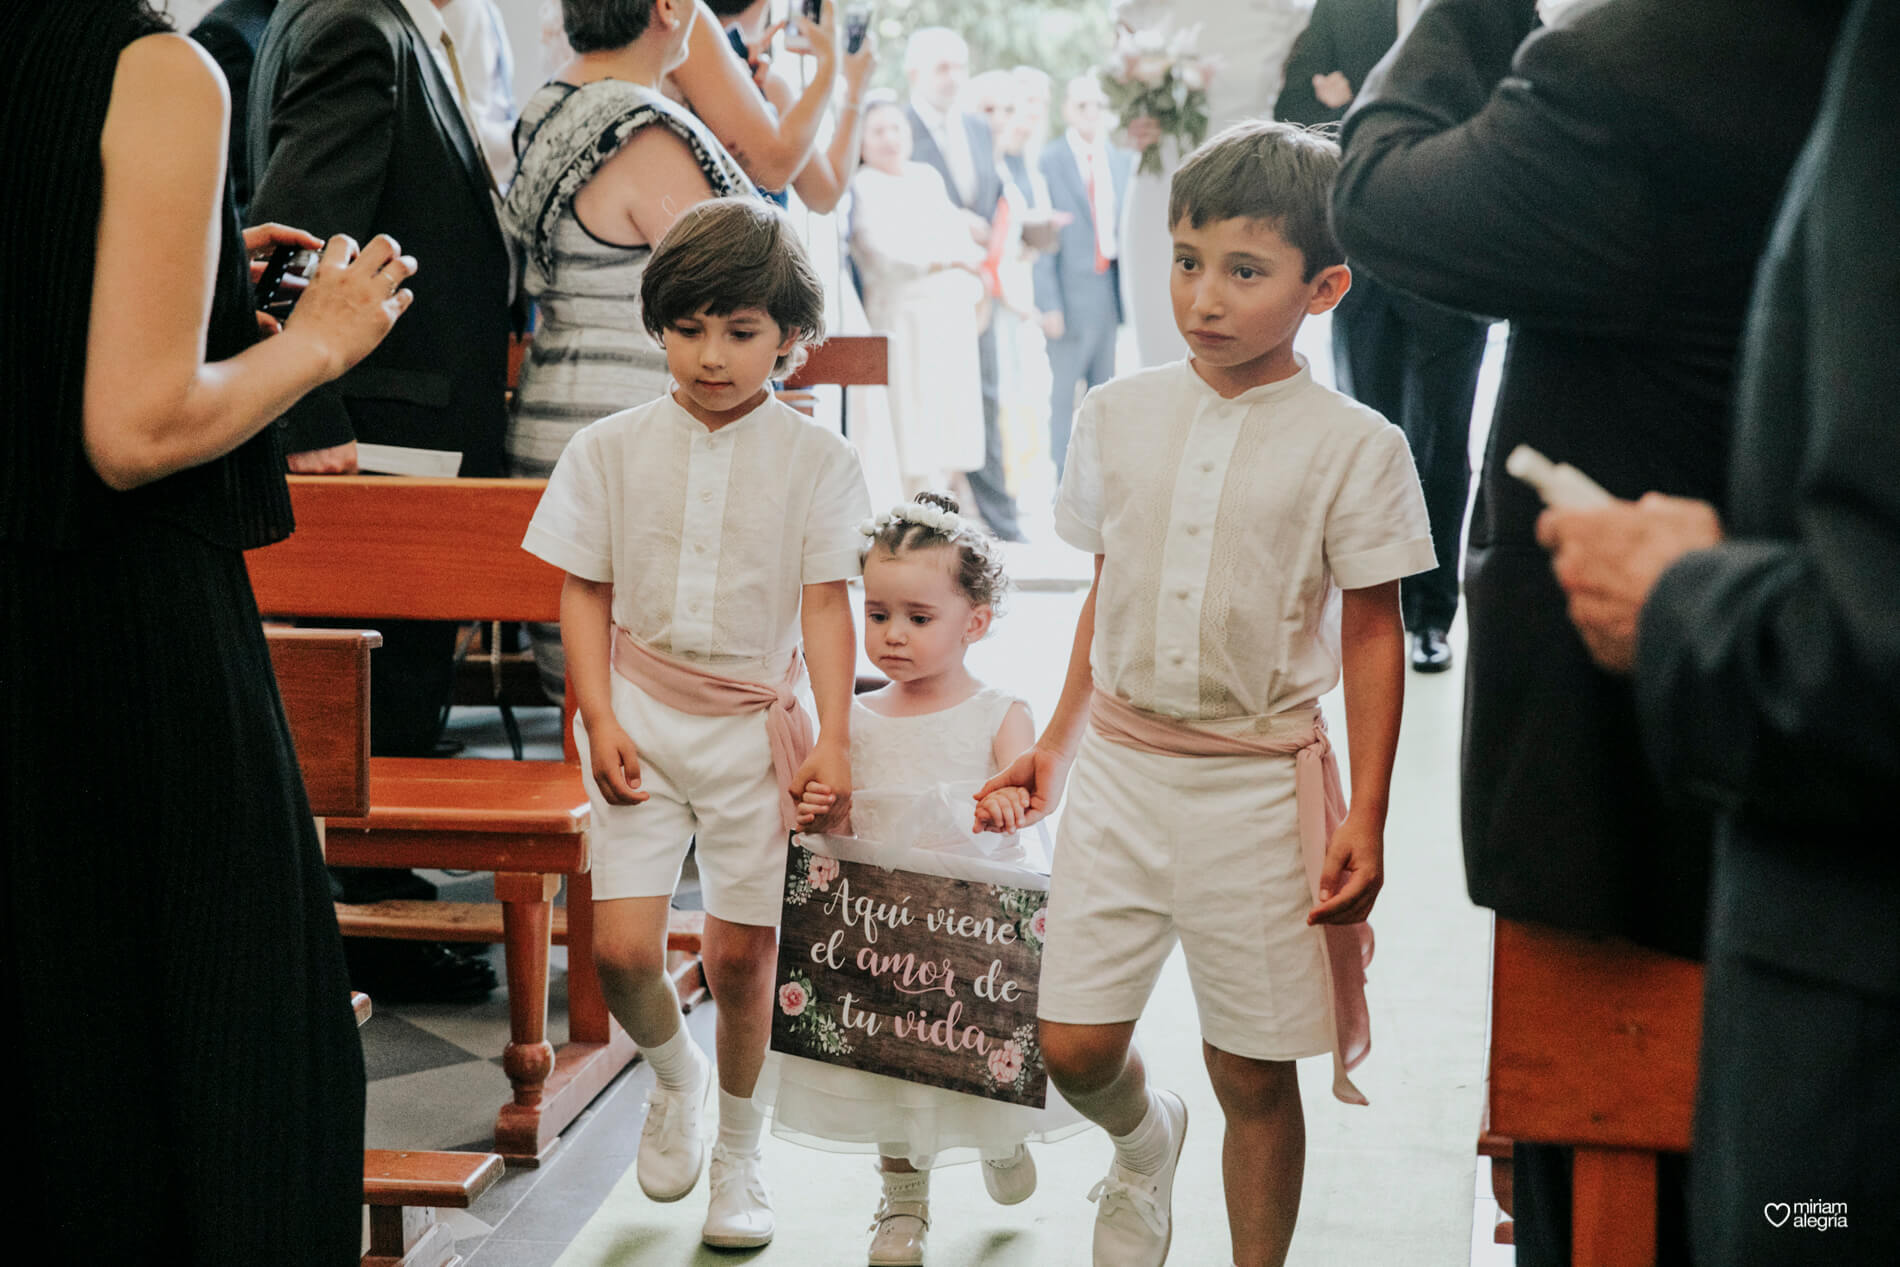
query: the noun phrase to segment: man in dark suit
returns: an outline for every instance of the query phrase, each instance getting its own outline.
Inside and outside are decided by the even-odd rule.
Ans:
[[[1050,455],[1061,478],[1073,420],[1077,380],[1092,388],[1114,376],[1117,331],[1122,320],[1118,263],[1119,221],[1131,168],[1131,154],[1107,142],[1104,114],[1108,102],[1094,76],[1079,76],[1069,83],[1064,101],[1065,135],[1045,147],[1038,163],[1054,210],[1070,217],[1061,229],[1057,250],[1039,255],[1034,264],[1035,302],[1042,318],[1052,376],[1049,427]]]
[[[323,237],[345,232],[360,241],[387,231],[419,262],[414,304],[396,334],[336,383],[310,393],[285,417],[292,469],[315,474],[356,471],[359,443],[458,453],[463,476],[502,476],[511,267],[491,179],[458,96],[452,52],[438,11],[445,0],[282,0],[265,33],[251,84],[250,150],[256,181],[252,218],[302,225]],[[454,623],[384,621],[372,685],[372,745],[378,755],[425,756],[435,753],[452,687]],[[397,872],[340,872],[346,901],[410,894],[424,882]],[[424,969],[444,982],[494,980],[485,963],[456,966],[439,954]]]
[[[1744,352],[1726,522],[1704,503],[1652,498],[1592,512],[1548,514],[1540,526],[1584,637],[1601,664],[1617,672],[1633,669],[1643,741],[1664,784],[1712,803],[1718,814],[1692,1182],[1694,1240],[1698,1261],[1730,1267],[1900,1262],[1900,852],[1894,789],[1900,785],[1900,373],[1893,354],[1900,345],[1900,77],[1900,9],[1861,0],[1837,51],[1822,116],[1796,171],[1757,285]]]
[[[1470,485],[1469,431],[1488,323],[1423,300],[1386,285],[1354,259],[1353,287],[1332,313],[1333,353],[1338,386],[1400,426],[1407,436],[1425,496],[1438,566],[1401,582],[1402,618],[1411,639],[1411,666],[1422,673],[1449,669],[1452,655],[1446,636],[1456,614],[1459,596],[1459,551]],[[1279,119],[1310,125],[1338,121],[1368,74],[1417,15],[1418,3],[1395,0],[1317,0],[1309,25],[1292,48],[1275,112]]]
[[[909,117],[914,139],[913,158],[938,170],[953,203],[962,210],[973,241],[988,246],[991,225],[1003,188],[988,124],[957,109],[958,97],[968,77],[968,48],[962,38],[946,28],[932,27],[914,31],[906,44],[904,65],[909,88]],[[1008,488],[1003,462],[999,420],[998,357],[994,325],[987,325],[978,339],[985,431],[985,462],[982,469],[967,474],[978,512],[996,535],[1005,540],[1022,541],[1016,503]]]
[[[1521,442],[1583,470],[1619,497],[1654,490],[1721,503],[1737,351],[1750,283],[1789,170],[1812,121],[1842,4],[1775,0],[1609,0],[1527,40],[1536,22],[1533,0],[1432,0],[1400,47],[1372,74],[1344,127],[1345,159],[1335,192],[1334,221],[1347,254],[1386,282],[1447,306],[1508,318],[1514,326],[1465,563],[1470,640],[1462,779],[1463,839],[1470,897],[1510,918],[1622,935],[1666,952],[1696,957],[1703,950],[1711,826],[1705,812],[1665,793],[1643,761],[1630,683],[1593,665],[1534,533],[1538,495],[1505,474],[1502,458]],[[1517,1155],[1518,1260],[1526,1266],[1569,1261],[1567,1154],[1527,1145]],[[1686,1256],[1679,1164],[1665,1166],[1659,1231],[1665,1260]]]
[[[278,0],[221,0],[190,32],[191,37],[210,53],[224,74],[229,88],[231,108],[227,166],[241,223],[250,224],[247,215],[252,186],[247,127],[249,88],[256,54]]]

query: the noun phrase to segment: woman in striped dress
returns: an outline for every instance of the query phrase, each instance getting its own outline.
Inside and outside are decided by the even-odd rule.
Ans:
[[[576,56],[527,102],[515,135],[519,167],[505,204],[510,231],[521,244],[526,261],[526,291],[538,307],[539,325],[521,374],[507,444],[513,474],[545,478],[576,431],[601,417],[656,399],[669,388],[664,353],[644,331],[639,308],[641,279],[653,248],[682,211],[711,197],[751,194],[753,185],[730,154],[691,113],[659,92],[660,80],[684,57],[697,6],[686,0],[563,0],[564,29]],[[544,686],[560,699],[564,666],[556,625],[530,627]]]

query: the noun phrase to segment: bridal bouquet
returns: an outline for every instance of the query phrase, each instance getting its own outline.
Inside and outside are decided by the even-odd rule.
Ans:
[[[1102,86],[1124,129],[1137,118],[1150,117],[1159,125],[1160,137],[1175,137],[1183,154],[1199,145],[1205,138],[1209,124],[1206,89],[1215,69],[1214,62],[1193,55],[1200,28],[1178,30],[1171,38],[1155,30],[1121,30],[1112,59],[1100,72]],[[1158,174],[1164,170],[1158,138],[1144,147],[1139,162],[1140,172]]]

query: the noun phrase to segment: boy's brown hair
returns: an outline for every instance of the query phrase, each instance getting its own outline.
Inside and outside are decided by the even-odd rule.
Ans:
[[[1250,121],[1230,127],[1195,150],[1175,173],[1170,192],[1169,225],[1177,225],[1185,218],[1195,230],[1209,222],[1241,217],[1262,221],[1303,254],[1303,281],[1311,281],[1322,269],[1346,262],[1330,225],[1329,206],[1340,162],[1340,150],[1328,132],[1283,122]]]
[[[703,313],[721,317],[750,306],[765,310],[787,336],[795,333],[802,347],[824,340],[824,287],[789,219],[773,205],[753,196],[715,198],[695,205],[679,217],[655,249],[641,280],[642,319],[647,331],[659,340],[666,330]],[[774,367],[780,376],[801,356],[801,347],[796,347]]]

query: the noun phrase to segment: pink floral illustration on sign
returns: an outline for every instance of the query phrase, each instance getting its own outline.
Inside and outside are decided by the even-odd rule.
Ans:
[[[837,860],[820,854],[812,853],[809,858],[807,874],[808,880],[812,888],[819,891],[829,891],[829,885],[840,875],[840,867]]]
[[[988,1069],[993,1080],[1000,1084],[1012,1084],[1022,1071],[1024,1060],[1024,1053],[1020,1045],[1013,1038],[992,1049],[988,1055]]]
[[[778,999],[781,1010],[788,1016],[796,1017],[804,1012],[810,1000],[809,993],[800,982],[792,981],[781,986],[778,992]]]
[[[1037,909],[1029,921],[1029,931],[1038,942],[1046,942],[1047,907]]]

